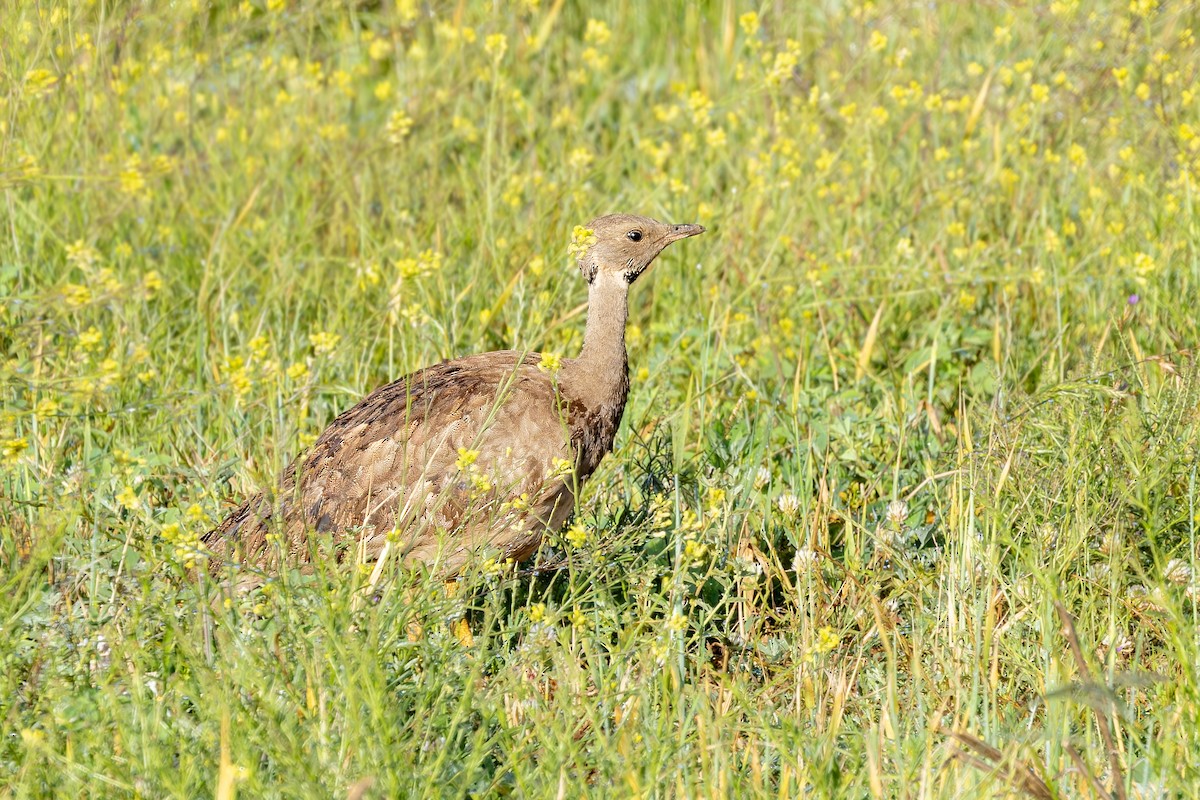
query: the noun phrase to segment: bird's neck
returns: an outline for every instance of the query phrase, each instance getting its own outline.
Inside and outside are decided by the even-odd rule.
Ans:
[[[620,275],[600,273],[589,287],[589,299],[583,347],[580,356],[570,364],[571,378],[583,391],[585,402],[623,407],[629,386],[627,353],[625,343],[625,330],[628,317],[628,285]]]

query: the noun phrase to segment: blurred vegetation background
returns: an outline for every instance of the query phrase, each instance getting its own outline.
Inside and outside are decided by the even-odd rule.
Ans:
[[[105,796],[677,795],[682,796],[1189,796],[1200,793],[1197,484],[1200,108],[1194,3],[1052,1],[1047,4],[571,2],[77,2],[0,6],[0,397],[0,797]],[[283,576],[241,604],[208,612],[210,586],[187,577],[206,558],[196,541],[236,500],[270,481],[340,411],[380,384],[439,359],[513,346],[573,356],[581,343],[586,291],[566,251],[573,225],[615,210],[707,225],[709,234],[670,250],[633,291],[629,344],[634,387],[617,448],[586,491],[575,524],[542,555],[547,568],[533,577],[484,563],[455,588],[397,568],[367,597],[364,569]]]

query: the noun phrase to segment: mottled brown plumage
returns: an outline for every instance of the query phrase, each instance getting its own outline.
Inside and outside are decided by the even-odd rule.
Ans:
[[[583,349],[578,359],[564,359],[559,370],[548,369],[539,354],[500,351],[460,358],[423,369],[378,389],[332,422],[307,455],[289,465],[276,493],[261,493],[245,502],[204,538],[215,574],[225,560],[242,560],[269,571],[275,551],[298,563],[310,559],[310,531],[331,532],[344,554],[370,561],[378,557],[390,537],[404,560],[422,562],[445,575],[457,572],[472,555],[484,550],[519,561],[533,554],[546,530],[560,529],[572,511],[578,489],[612,448],[630,387],[624,336],[628,312],[627,289],[669,243],[704,231],[698,225],[669,225],[635,215],[608,215],[588,223],[596,238],[579,257],[579,267],[589,285],[589,309]],[[269,547],[272,532],[280,535],[282,548]]]

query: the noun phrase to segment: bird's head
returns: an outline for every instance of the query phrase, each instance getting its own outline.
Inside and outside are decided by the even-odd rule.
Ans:
[[[631,285],[664,249],[674,241],[703,233],[706,228],[696,224],[668,224],[646,217],[628,214],[611,214],[594,219],[585,226],[577,229],[572,249],[577,255],[581,272],[589,285],[594,283],[601,274],[610,279],[615,277]]]

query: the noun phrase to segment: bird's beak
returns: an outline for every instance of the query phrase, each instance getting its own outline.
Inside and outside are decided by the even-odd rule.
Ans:
[[[665,239],[665,243],[669,244],[675,241],[704,233],[705,229],[702,225],[694,224],[674,224],[668,232]]]

